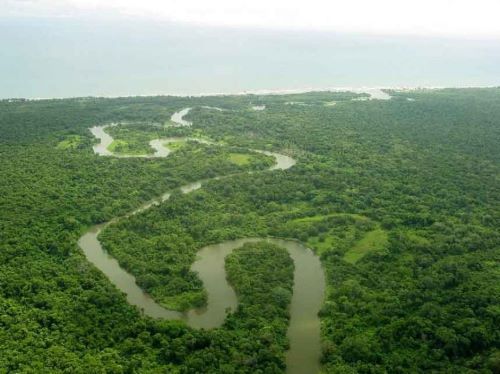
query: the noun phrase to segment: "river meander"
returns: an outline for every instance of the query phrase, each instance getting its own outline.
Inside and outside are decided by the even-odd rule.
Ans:
[[[80,237],[78,243],[88,260],[101,270],[116,287],[125,294],[128,302],[142,310],[145,315],[155,318],[182,320],[194,328],[215,328],[222,325],[228,310],[235,310],[239,302],[231,285],[227,282],[224,267],[225,257],[235,249],[246,243],[264,240],[286,248],[295,264],[293,294],[290,307],[290,321],[288,332],[290,347],[286,357],[287,373],[299,374],[316,373],[320,370],[319,362],[321,353],[320,334],[320,324],[318,313],[323,302],[325,286],[324,274],[319,258],[309,249],[297,241],[272,238],[243,238],[207,246],[200,249],[191,269],[197,272],[207,292],[207,304],[203,307],[181,312],[167,309],[157,303],[137,285],[135,277],[120,266],[117,260],[103,249],[98,237],[104,227],[123,218],[140,212],[169,199],[170,190],[161,196],[144,204],[123,217],[117,217],[108,222],[92,227]],[[171,151],[167,143],[180,140],[173,138],[155,139],[150,142],[151,147],[155,150],[154,154],[145,156],[125,155],[117,156],[107,149],[114,139],[104,131],[108,125],[91,127],[90,131],[101,142],[94,146],[94,152],[102,156],[129,157],[167,157]],[[295,160],[289,156],[267,151],[253,150],[275,158],[275,164],[269,170],[287,169],[295,165]],[[183,119],[191,108],[186,108],[172,115],[171,120],[177,126],[190,126],[191,123]],[[200,188],[205,181],[197,181],[179,188],[185,194]],[[190,139],[204,142],[200,139]]]

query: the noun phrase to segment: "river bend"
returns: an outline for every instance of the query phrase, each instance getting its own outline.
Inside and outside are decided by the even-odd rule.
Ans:
[[[243,238],[207,246],[200,249],[191,269],[197,272],[207,292],[207,306],[182,312],[167,309],[157,303],[137,285],[135,277],[120,266],[117,260],[104,250],[98,237],[102,229],[111,223],[145,210],[170,198],[170,190],[161,196],[142,205],[123,217],[117,217],[108,222],[93,226],[82,235],[78,242],[87,259],[103,272],[114,285],[125,294],[128,302],[142,310],[145,315],[155,318],[182,320],[194,328],[215,328],[222,325],[228,310],[236,310],[238,302],[237,297],[231,285],[227,282],[224,267],[225,257],[235,249],[246,243],[264,240],[286,248],[295,265],[293,293],[290,308],[290,321],[288,331],[290,346],[286,356],[287,373],[292,374],[316,373],[320,370],[319,361],[321,353],[319,311],[323,302],[325,286],[324,274],[319,258],[309,249],[297,241],[272,238]],[[116,155],[108,149],[114,139],[104,131],[108,127],[116,124],[97,126],[88,129],[100,142],[93,147],[95,153],[102,156],[125,157],[167,157],[171,151],[168,147],[168,142],[177,141],[180,138],[166,138],[153,140],[149,143],[155,152],[151,155]],[[295,165],[295,160],[288,156],[268,151],[252,150],[275,158],[275,163],[268,170],[285,170]],[[191,122],[183,119],[191,108],[185,108],[173,114],[171,120],[174,126],[191,126]],[[188,193],[200,188],[205,181],[197,181],[181,187],[182,193]],[[200,139],[186,138],[191,140],[206,142]]]

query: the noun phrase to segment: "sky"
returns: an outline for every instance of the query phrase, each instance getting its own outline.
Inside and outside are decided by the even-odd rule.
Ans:
[[[277,90],[309,90],[336,87],[428,87],[499,86],[500,79],[500,0],[203,0],[0,0],[0,98],[25,97],[125,96],[134,95],[224,93]]]
[[[498,19],[500,12],[500,0],[321,0],[151,0],[1,0],[0,18],[19,17],[70,17],[114,16],[152,19],[160,21],[208,26],[332,31],[382,35],[408,35],[500,39],[500,23]]]

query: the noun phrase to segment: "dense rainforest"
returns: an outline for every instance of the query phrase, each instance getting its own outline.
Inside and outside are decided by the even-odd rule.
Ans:
[[[226,271],[241,303],[219,329],[197,331],[178,321],[157,320],[142,315],[85,257],[77,244],[78,237],[90,226],[130,212],[144,202],[172,189],[170,201],[109,225],[100,236],[105,248],[137,279],[138,284],[163,305],[180,310],[204,303],[203,285],[190,267],[200,247],[229,239],[269,236],[298,239],[319,255],[325,271],[327,288],[321,313],[322,369],[325,373],[500,373],[500,88],[390,91],[391,100],[367,100],[369,95],[337,92],[315,92],[302,94],[189,97],[86,98],[30,101],[17,99],[0,101],[0,373],[104,372],[109,373],[279,373],[285,371],[286,331],[293,278],[293,263],[284,249],[264,242],[244,245],[226,259]],[[119,123],[109,131],[116,141],[111,145],[116,153],[151,153],[148,141],[163,136],[199,137],[211,143],[179,142],[170,156],[164,159],[116,158],[95,156],[90,126]],[[288,170],[267,171],[271,159],[250,150],[263,149],[290,154],[298,163]],[[186,118],[192,127],[169,127],[171,114],[185,107],[193,108]],[[188,182],[216,177],[196,191],[184,195],[175,189]]]

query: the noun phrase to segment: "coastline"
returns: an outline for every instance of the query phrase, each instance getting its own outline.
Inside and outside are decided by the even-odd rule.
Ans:
[[[50,97],[26,98],[19,97],[15,98],[2,98],[0,101],[14,102],[15,101],[32,101],[55,100],[88,99],[114,99],[118,98],[149,97],[172,97],[195,98],[221,96],[235,96],[258,95],[279,95],[296,94],[314,92],[346,92],[365,93],[371,90],[391,90],[407,92],[411,91],[426,90],[457,89],[479,89],[496,88],[500,87],[499,85],[492,85],[488,86],[347,86],[315,88],[314,87],[291,89],[271,89],[249,90],[234,92],[204,92],[192,94],[176,93],[160,93],[142,94],[136,95],[132,94],[124,95],[98,95],[82,96]]]

